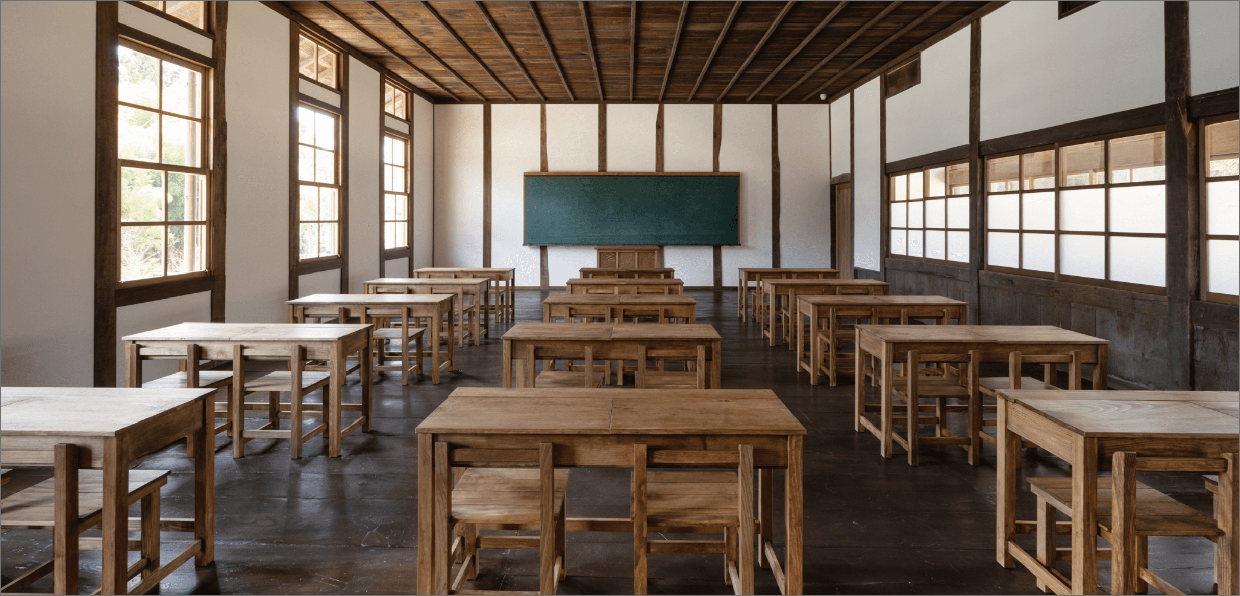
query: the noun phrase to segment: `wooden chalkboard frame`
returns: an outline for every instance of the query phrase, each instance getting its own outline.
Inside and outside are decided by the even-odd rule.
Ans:
[[[740,172],[525,172],[525,178],[535,177],[675,177],[736,177],[739,183]],[[526,199],[523,194],[522,201],[523,201],[522,214],[526,212]],[[542,246],[527,244],[523,231],[523,242],[527,246]]]

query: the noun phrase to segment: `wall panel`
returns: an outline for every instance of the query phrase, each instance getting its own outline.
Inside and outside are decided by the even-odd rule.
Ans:
[[[434,196],[434,266],[477,267],[482,266],[482,105],[441,104],[434,106],[435,125]]]
[[[771,105],[749,105],[725,104],[723,108],[722,139],[719,170],[740,172],[740,246],[726,246],[722,248],[722,261],[724,280],[735,279],[737,267],[771,267],[772,128]]]
[[[551,172],[598,172],[598,109],[596,104],[547,104],[546,109],[548,167]],[[568,279],[579,277],[579,268],[595,266],[596,260],[594,248],[583,246],[552,246],[548,248],[549,272],[549,285],[562,287]]]
[[[434,196],[435,130],[434,105],[418,96],[412,96],[413,124],[412,146],[413,150],[413,225],[414,233],[413,247],[414,268],[431,267],[434,245]]]
[[[666,104],[664,108],[664,172],[710,172],[713,168],[713,120],[714,109],[712,105]],[[676,269],[677,277],[683,280],[687,286],[709,286],[713,284],[713,248],[708,246],[665,246],[664,251],[664,265]]]
[[[349,167],[349,274],[348,287],[350,292],[361,292],[365,281],[378,277],[380,255],[381,199],[382,189],[379,169],[381,145],[379,122],[382,104],[379,73],[353,57],[349,57],[349,146],[348,151]]]
[[[523,246],[524,198],[524,172],[538,172],[540,165],[540,105],[492,105],[492,247],[491,264],[495,267],[511,267],[516,269],[516,284],[520,286],[538,286],[540,271],[540,248]]]
[[[853,181],[854,207],[854,263],[856,267],[876,271],[880,270],[880,186],[883,182],[884,177],[880,154],[880,128],[879,81],[876,79],[854,91],[855,127],[854,151],[855,150]]]
[[[790,105],[779,105],[779,151],[781,171],[781,216],[780,220],[781,264],[786,267],[827,267],[831,262],[830,243],[832,232],[832,215],[830,209],[830,164],[829,109],[824,105]],[[733,278],[725,274],[725,282]]]
[[[607,170],[614,172],[651,172],[655,171],[656,147],[656,123],[658,104],[612,104],[607,106]]]
[[[968,113],[969,106],[970,42],[970,30],[965,28],[923,51],[920,58],[921,83],[887,99],[886,132],[887,153],[886,160],[890,162],[967,144],[969,128]]]
[[[1189,3],[1189,20],[1191,71],[1191,94],[1200,94],[1235,87],[1240,83],[1240,44],[1237,40],[1237,24],[1240,20],[1240,2],[1193,1]]]
[[[830,104],[831,151],[832,159],[830,171],[832,177],[850,172],[850,129],[850,101],[847,95]]]
[[[124,336],[187,322],[211,322],[210,291],[130,306],[117,308],[117,387],[125,387],[125,368],[126,362],[122,340]],[[149,361],[143,363],[143,381],[153,380],[176,372],[178,367],[176,361]],[[270,322],[285,322],[283,317]]]

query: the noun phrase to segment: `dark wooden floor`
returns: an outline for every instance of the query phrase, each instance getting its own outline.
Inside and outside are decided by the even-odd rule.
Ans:
[[[909,468],[897,446],[897,457],[884,461],[873,436],[853,432],[851,387],[809,386],[807,375],[794,373],[793,352],[762,342],[756,324],[738,321],[734,291],[692,293],[698,300],[698,322],[714,324],[724,338],[724,388],[772,388],[809,430],[805,443],[805,593],[1039,593],[1028,571],[1002,569],[994,560],[994,450],[987,445],[983,464],[970,468],[959,448],[925,448],[919,468]],[[374,432],[346,438],[342,458],[326,458],[321,439],[312,440],[303,460],[289,460],[287,441],[258,440],[249,443],[245,459],[232,459],[225,436],[218,437],[216,472],[216,564],[203,568],[183,567],[163,582],[163,593],[412,593],[416,588],[417,443],[413,430],[455,387],[499,385],[501,342],[491,338],[481,346],[458,349],[457,369],[435,387],[427,379],[404,387],[388,376],[376,381]],[[559,589],[562,594],[631,593],[631,537],[623,534],[570,535],[567,553],[569,576]],[[654,555],[650,562],[650,593],[730,593],[722,581],[722,556]],[[1191,594],[1211,591],[1211,544],[1203,539],[1153,539],[1150,559],[1157,572]],[[569,489],[569,516],[627,516],[628,471],[619,470],[574,470]],[[478,589],[537,590],[536,551],[483,551]],[[141,467],[175,470],[162,498],[165,517],[192,514],[191,468],[178,445],[149,458]],[[3,537],[4,582],[50,555],[50,535],[14,530]],[[1150,483],[1207,513],[1210,505],[1198,474],[1158,478]],[[1062,463],[1044,453],[1031,455],[1023,472],[1034,475],[1068,475]],[[541,292],[518,292],[518,321],[541,320]],[[98,587],[98,552],[85,553],[84,586]],[[769,572],[758,571],[758,593],[779,593]],[[27,485],[39,477],[24,471],[7,489]],[[1032,518],[1033,502],[1026,491],[1021,494],[1022,512]],[[165,534],[167,557],[180,546]],[[1104,562],[1099,585],[1110,586]],[[358,384],[351,382],[347,390],[356,397]]]

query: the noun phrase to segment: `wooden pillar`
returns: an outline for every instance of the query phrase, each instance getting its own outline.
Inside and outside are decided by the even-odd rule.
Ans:
[[[98,2],[96,6],[96,44],[95,145],[97,154],[95,166],[95,302],[93,340],[94,363],[93,382],[96,387],[116,387],[116,291],[119,273],[119,213],[117,148],[118,144],[118,59],[116,49],[118,41],[118,3]]]
[[[483,221],[482,267],[491,267],[492,237],[492,140],[491,136],[492,124],[491,103],[483,104]]]
[[[771,267],[781,267],[780,234],[780,171],[778,125],[778,103],[772,105],[772,117],[771,121],[772,131],[772,184],[771,207],[772,218],[771,225],[772,234],[771,238],[772,244]]]
[[[547,144],[546,103],[540,105],[540,172],[549,172]],[[549,262],[548,247],[544,245],[540,247],[540,289],[545,290],[549,288]]]
[[[212,153],[211,160],[212,176],[217,182],[212,187],[209,265],[214,279],[214,284],[211,294],[211,322],[221,322],[225,321],[226,307],[225,297],[226,239],[227,144],[227,128],[225,98],[226,39],[228,20],[228,2],[216,2],[207,5],[215,11],[213,54],[216,64],[212,74]]]
[[[983,263],[984,231],[983,219],[984,213],[983,207],[984,197],[983,179],[984,163],[980,153],[980,64],[981,42],[981,19],[973,21],[970,26],[970,76],[969,99],[969,236],[970,242],[969,265],[969,279],[965,291],[965,298],[968,303],[968,324],[978,324],[980,315],[980,272]]]
[[[722,128],[723,106],[720,102],[713,105],[713,172],[720,172],[720,157],[722,138]],[[721,245],[714,245],[712,249],[713,273],[713,290],[722,290],[723,279],[722,270],[722,249]]]
[[[1188,114],[1188,99],[1190,92],[1189,3],[1181,1],[1164,2],[1165,73],[1166,81],[1165,109],[1166,235],[1166,268],[1168,364],[1165,390],[1191,390],[1194,384],[1191,304],[1197,293],[1199,278],[1199,222],[1198,131]]]
[[[885,262],[889,255],[889,247],[890,237],[889,224],[890,210],[888,206],[888,197],[889,187],[886,172],[886,162],[887,158],[886,145],[886,108],[887,82],[885,74],[879,74],[879,126],[880,178],[879,191],[880,239],[879,266],[882,281],[890,281],[888,277],[888,269]]]

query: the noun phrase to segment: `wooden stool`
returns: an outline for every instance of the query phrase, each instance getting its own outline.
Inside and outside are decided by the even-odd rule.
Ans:
[[[103,474],[101,470],[81,469],[78,445],[58,444],[55,448],[54,477],[20,491],[0,501],[0,527],[7,529],[50,529],[53,533],[55,558],[5,585],[4,592],[18,592],[49,573],[54,573],[54,590],[56,594],[77,594],[79,590],[79,573],[78,554],[80,550],[99,550],[102,544],[101,538],[79,538],[80,534],[102,523],[104,502]],[[128,549],[140,551],[142,559],[130,567],[127,580],[140,575],[145,578],[159,568],[160,546],[160,490],[167,482],[168,470],[129,470],[128,505],[141,501],[139,522],[142,538],[135,544],[132,540]]]
[[[919,445],[961,445],[969,455],[970,464],[976,465],[979,445],[975,438],[980,428],[980,403],[977,386],[979,359],[976,352],[922,355],[918,350],[908,352],[903,376],[893,378],[893,396],[903,400],[907,407],[905,417],[891,415],[892,425],[906,424],[906,438],[893,433],[893,440],[907,450],[909,466],[919,465]],[[948,430],[946,425],[948,412],[966,412],[969,420],[967,435],[957,435]],[[934,437],[919,437],[919,431],[922,424],[934,424]],[[950,377],[951,364],[957,364],[956,369],[965,371],[954,382]],[[929,370],[920,368],[923,361],[940,365]],[[964,400],[963,405],[948,405],[947,399]],[[934,399],[935,405],[921,406],[922,399]],[[921,417],[921,411],[934,413],[929,417]],[[895,405],[879,404],[885,410]]]
[[[670,352],[663,350],[650,350],[642,344],[638,349],[638,354],[635,378],[635,384],[637,389],[707,389],[706,345],[696,345],[696,359],[693,363],[692,370],[678,371],[658,370],[647,370],[647,360],[652,359],[661,362],[666,358],[675,358],[685,356],[681,350]]]
[[[738,452],[648,450],[645,444],[634,445],[634,462],[632,488],[632,516],[634,539],[634,594],[647,594],[647,558],[650,553],[703,554],[724,554],[724,581],[738,594],[754,594],[754,536],[756,525],[754,516],[753,445],[740,445]],[[737,472],[663,471],[648,471],[648,466],[723,464],[736,463]],[[651,540],[650,532],[685,533],[723,533],[722,540]]]
[[[329,372],[306,371],[305,346],[293,345],[288,348],[288,371],[276,371],[234,386],[231,419],[233,426],[233,458],[244,457],[244,443],[257,438],[286,438],[291,440],[290,457],[295,460],[301,458],[303,443],[319,433],[325,433],[327,427],[326,408],[331,377]],[[258,429],[245,429],[245,413],[249,410],[264,410],[268,411],[269,423]],[[233,370],[244,379],[245,361],[255,357],[245,355],[248,349],[239,344],[234,346]],[[304,404],[304,398],[317,389],[323,389],[323,402],[319,404]],[[267,391],[268,403],[244,401],[245,394]],[[320,423],[306,433],[302,433],[303,417],[320,418]],[[279,421],[283,414],[290,419],[290,430],[279,430]],[[279,399],[282,392],[290,392],[290,401],[286,408]]]
[[[423,361],[425,354],[423,340],[425,333],[425,328],[412,327],[406,319],[403,323],[389,327],[375,328],[372,333],[372,337],[374,364],[372,368],[375,372],[396,371],[400,372],[402,385],[408,385],[410,376],[416,372],[420,378],[423,374]],[[399,350],[388,350],[389,342],[397,342]],[[411,353],[409,347],[410,342],[415,343],[415,351]],[[388,362],[389,358],[399,359],[399,362]]]

